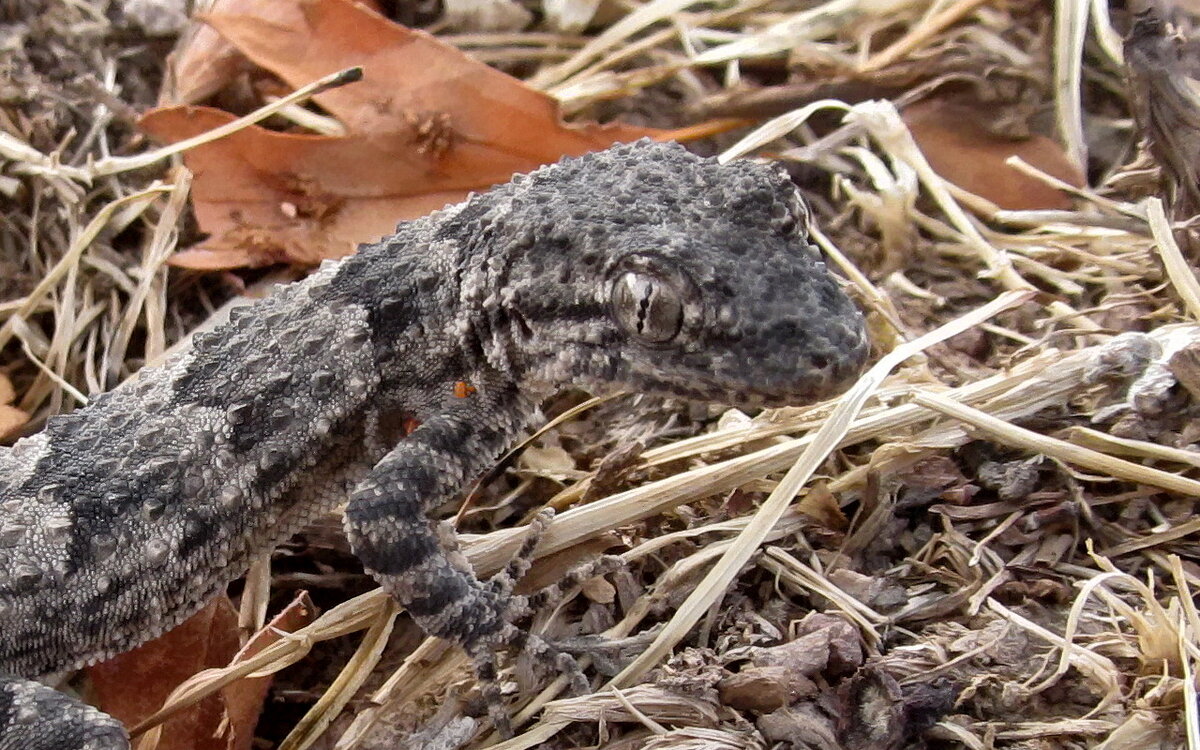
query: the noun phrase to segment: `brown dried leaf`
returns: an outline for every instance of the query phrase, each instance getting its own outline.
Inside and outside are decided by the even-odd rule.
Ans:
[[[770,712],[790,704],[799,698],[816,692],[815,684],[802,675],[791,674],[787,668],[782,666],[749,667],[722,679],[717,687],[721,702],[734,709]]]
[[[194,18],[185,31],[177,48],[168,58],[168,74],[158,98],[158,106],[198,103],[213,96],[250,66],[250,62],[214,29]],[[239,0],[246,3],[259,4],[254,0]]]
[[[230,730],[230,741],[227,750],[248,750],[252,745],[253,733],[263,706],[271,681],[270,677],[240,679],[223,688],[220,693],[229,720]],[[282,638],[283,634],[294,632],[308,625],[315,619],[316,609],[307,592],[299,591],[289,605],[254,635],[236,655],[230,663],[237,663],[247,660]]]
[[[756,723],[758,730],[768,741],[790,747],[807,748],[827,748],[831,750],[841,750],[832,718],[810,702],[804,702],[797,705],[782,708],[760,717]]]
[[[1188,392],[1194,401],[1200,403],[1200,346],[1193,345],[1184,348],[1174,353],[1168,362],[1168,369],[1176,379]],[[4,401],[0,397],[0,402]]]
[[[952,493],[947,491],[966,485],[967,481],[961,472],[956,462],[947,456],[933,455],[922,459],[896,473],[894,479],[903,486],[899,504],[902,508],[926,505],[935,498],[952,501],[960,498],[959,493]]]
[[[4,375],[0,373],[0,440],[13,434],[29,420],[29,414],[11,405],[15,397],[15,392],[10,382]]]
[[[159,638],[88,669],[101,708],[132,727],[156,712],[174,689],[200,671],[246,660],[286,634],[299,629],[313,621],[315,609],[306,592],[299,592],[291,604],[238,650],[241,641],[236,612],[226,596],[218,597],[197,614]],[[270,677],[239,679],[162,723],[156,750],[251,750],[254,732],[270,682]]]
[[[899,750],[905,738],[904,725],[904,704],[900,686],[895,679],[882,670],[866,667],[858,672],[842,686],[841,695],[845,710],[839,713],[839,734],[846,750]]]
[[[751,659],[757,667],[783,666],[792,674],[810,676],[820,673],[835,675],[852,672],[862,664],[863,656],[861,637],[853,625],[839,617],[811,612],[797,625],[796,636],[791,642],[768,648],[756,648],[751,651]]]
[[[829,489],[827,483],[822,482],[817,484],[808,492],[803,495],[797,504],[797,510],[806,515],[825,528],[836,531],[845,531],[849,525],[849,520],[841,509],[837,499]]]
[[[904,120],[929,163],[941,177],[1008,210],[1071,209],[1070,197],[1006,164],[1005,159],[1015,155],[1040,170],[1076,187],[1085,185],[1083,176],[1067,156],[1061,146],[1048,138],[1038,135],[1019,140],[1002,137],[988,129],[985,119],[976,108],[941,100],[926,100],[907,107],[902,114]]]
[[[249,58],[295,86],[354,65],[364,65],[364,81],[317,95],[317,101],[349,128],[346,137],[289,134],[253,127],[187,152],[185,161],[195,174],[192,196],[200,228],[212,236],[200,248],[175,255],[173,264],[208,269],[287,262],[307,264],[352,253],[358,243],[372,241],[393,231],[396,221],[415,218],[566,155],[576,155],[663,132],[626,125],[563,125],[555,100],[423,33],[407,29],[347,0],[283,0],[269,4],[270,16],[242,13],[213,13],[206,20]],[[143,116],[141,127],[157,138],[174,143],[233,120],[233,115],[209,108],[171,107],[154,110]]]
[[[158,102],[160,106],[200,103],[233,83],[238,74],[252,66],[249,60],[214,28],[203,21],[206,16],[216,13],[227,15],[249,14],[268,19],[277,6],[257,0],[218,0],[207,7],[207,11],[192,22],[169,59],[169,80],[165,83]],[[367,0],[357,0],[363,5],[375,11],[380,11],[378,3]]]
[[[227,597],[221,596],[183,623],[162,636],[137,648],[90,668],[88,672],[97,695],[99,706],[127,726],[133,726],[156,711],[171,692],[181,683],[203,669],[224,666],[237,651],[240,644],[236,612]],[[163,726],[157,750],[236,750],[228,741],[230,737],[219,733],[226,711],[220,695],[213,695],[168,719]]]

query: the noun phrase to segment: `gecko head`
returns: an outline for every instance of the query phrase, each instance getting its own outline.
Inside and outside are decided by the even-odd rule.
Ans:
[[[643,141],[564,161],[515,181],[505,213],[517,230],[502,308],[516,350],[526,353],[528,378],[552,385],[578,382],[598,391],[624,389],[746,405],[777,405],[808,402],[840,391],[859,373],[869,350],[861,316],[807,242],[808,212],[793,183],[777,169],[745,161],[725,165],[692,155],[680,146]]]

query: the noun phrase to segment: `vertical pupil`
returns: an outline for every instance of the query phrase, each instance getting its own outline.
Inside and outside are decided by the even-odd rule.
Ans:
[[[653,284],[643,279],[638,279],[641,293],[638,308],[637,316],[638,320],[637,327],[640,333],[645,331],[646,323],[650,316],[650,309],[655,290]]]
[[[670,284],[651,274],[628,270],[616,279],[611,291],[611,311],[616,321],[625,332],[654,343],[663,343],[675,337],[682,325],[683,315],[682,304]]]

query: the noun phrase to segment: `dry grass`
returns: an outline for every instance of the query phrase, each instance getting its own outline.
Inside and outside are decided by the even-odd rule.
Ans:
[[[593,33],[447,33],[445,37],[480,58],[518,71],[580,115],[628,110],[665,125],[717,114],[752,118],[756,125],[722,142],[724,158],[759,153],[800,165],[821,227],[815,237],[868,313],[881,358],[840,401],[746,416],[732,411],[702,433],[633,450],[617,471],[597,458],[628,446],[595,434],[587,409],[542,441],[579,449],[528,453],[508,484],[559,509],[532,575],[556,575],[560,553],[590,543],[619,544],[629,571],[616,577],[616,599],[601,592],[537,618],[534,627],[569,635],[581,610],[611,638],[632,637],[629,656],[590,696],[564,697],[565,680],[512,695],[523,731],[495,747],[770,747],[782,725],[799,747],[821,747],[822,726],[845,747],[907,747],[915,694],[943,679],[951,686],[925,735],[930,746],[977,748],[1200,748],[1195,675],[1200,651],[1194,506],[1200,491],[1196,378],[1188,364],[1200,344],[1200,290],[1134,147],[1116,32],[1097,4],[1069,0],[1053,19],[1042,6],[993,3],[837,0],[809,5],[759,0],[695,7],[685,0],[608,7],[608,23]],[[117,86],[119,36],[99,7],[81,0],[45,14],[56,44],[79,43],[74,63],[100,73],[92,89],[67,88],[17,65],[14,72],[67,102],[48,119],[29,102],[0,106],[0,267],[11,269],[0,305],[0,361],[33,425],[122,380],[208,314],[211,288],[188,276],[169,286],[163,262],[179,244],[189,183],[185,170],[147,171],[180,149],[156,150],[134,137],[124,108],[149,104]],[[457,699],[469,686],[464,655],[428,640],[386,673],[388,634],[412,627],[378,591],[350,599],[246,662],[200,675],[176,695],[183,705],[239,676],[289,668],[321,641],[357,637],[357,652],[280,747],[379,748],[395,741],[451,748],[475,733]],[[1085,124],[1109,127],[1108,161],[1093,161],[1093,189],[1074,189],[1025,168],[1076,196],[1071,210],[1005,211],[938,178],[887,101],[842,102],[867,83],[878,96],[907,102],[941,87],[990,107],[1027,114],[1031,100],[1050,112],[1069,156],[1098,150]],[[838,615],[858,629],[868,659],[859,677],[822,672],[820,690],[772,719],[730,706],[720,688],[752,650],[789,640],[809,609]],[[469,537],[465,549],[482,574],[498,570],[520,542],[519,528]],[[265,611],[266,587],[256,586],[247,609]],[[303,100],[303,93],[274,104],[262,117]],[[838,707],[859,723],[837,728]]]

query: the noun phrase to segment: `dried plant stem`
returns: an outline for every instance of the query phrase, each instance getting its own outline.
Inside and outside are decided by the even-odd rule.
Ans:
[[[968,247],[976,253],[987,269],[987,275],[994,278],[1005,288],[1012,290],[1034,290],[1033,286],[1016,271],[1006,253],[988,243],[950,194],[943,179],[936,174],[918,147],[892,104],[878,101],[861,103],[853,108],[848,118],[862,121],[887,152],[902,160],[916,171],[922,183],[957,230]],[[1057,300],[1050,303],[1049,308],[1053,314],[1067,318],[1084,330],[1100,330],[1100,326],[1062,302]]]
[[[340,671],[338,676],[280,744],[278,750],[305,750],[314,744],[370,676],[380,659],[400,609],[395,601],[389,598],[375,618],[354,655]]]
[[[1001,443],[1022,448],[1108,475],[1161,488],[1191,496],[1200,496],[1200,481],[1137,464],[1019,427],[979,410],[931,392],[919,392],[913,396],[913,401],[967,424]]]
[[[1082,123],[1082,59],[1090,0],[1060,0],[1055,7],[1054,79],[1057,125],[1068,155],[1082,171],[1087,163],[1087,152]]]
[[[957,0],[948,7],[943,7],[931,15],[927,15],[919,22],[913,26],[899,39],[887,48],[875,54],[859,67],[859,73],[863,75],[878,71],[890,66],[911,53],[951,25],[957,22],[991,0]]]
[[[1148,198],[1142,203],[1158,252],[1171,283],[1184,302],[1193,320],[1200,320],[1200,283],[1197,282],[1196,273],[1186,260],[1176,242],[1165,214],[1162,201],[1157,198]]]
[[[257,109],[253,112],[209,131],[164,147],[127,157],[107,157],[96,160],[81,168],[62,164],[56,154],[44,155],[0,130],[0,155],[14,162],[13,173],[56,175],[84,184],[90,184],[100,177],[143,168],[195,147],[215,140],[255,124],[290,106],[331,88],[338,87],[361,79],[363,69],[354,67],[328,75]]]
[[[173,188],[156,181],[150,187],[113,201],[103,207],[73,241],[68,251],[49,272],[43,276],[35,287],[0,328],[0,349],[7,345],[14,333],[15,321],[28,315],[42,303],[47,296],[80,260],[84,252],[118,212],[129,205],[145,205],[161,194],[169,193]]]

